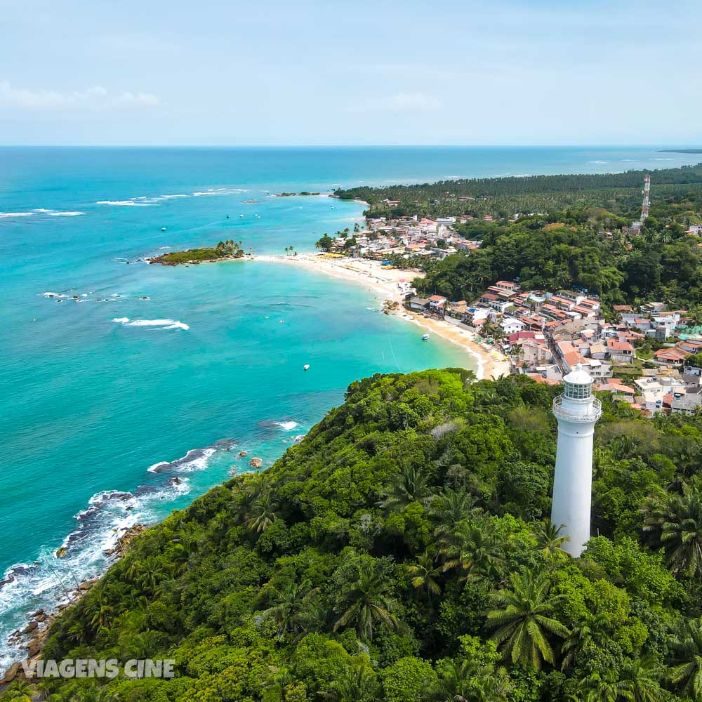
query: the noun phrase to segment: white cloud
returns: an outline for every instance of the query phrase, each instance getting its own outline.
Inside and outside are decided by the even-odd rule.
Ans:
[[[158,105],[160,101],[157,96],[149,93],[125,91],[118,93],[114,93],[101,86],[95,86],[79,91],[34,90],[14,87],[9,81],[0,81],[0,106],[36,111],[49,110],[101,110],[117,108],[150,108]]]
[[[420,92],[400,92],[386,97],[382,97],[375,99],[366,99],[353,104],[350,108],[351,111],[366,112],[432,112],[440,110],[442,106],[441,101],[434,96]]]

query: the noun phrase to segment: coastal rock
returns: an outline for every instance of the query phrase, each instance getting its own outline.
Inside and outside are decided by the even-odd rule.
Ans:
[[[249,463],[250,467],[255,468],[259,468],[262,466],[263,462],[261,458],[255,457],[249,461]]]
[[[29,634],[33,632],[37,629],[39,625],[37,621],[33,620],[22,630],[22,634]]]
[[[17,662],[11,665],[5,673],[4,677],[0,678],[0,687],[4,685],[8,684],[14,681],[17,677],[21,670],[21,664]]]
[[[135,526],[129,527],[119,539],[117,543],[113,548],[107,549],[103,552],[107,556],[112,556],[116,555],[120,557],[124,554],[131,542],[146,529],[146,526],[142,524],[136,524]],[[92,584],[93,581],[86,581]],[[176,485],[180,483],[172,483]]]
[[[58,549],[57,549],[55,553],[55,557],[60,559],[65,557],[67,553],[67,547],[63,546]]]

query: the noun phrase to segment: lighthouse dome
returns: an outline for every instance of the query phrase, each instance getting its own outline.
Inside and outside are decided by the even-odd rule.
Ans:
[[[573,370],[569,374],[564,377],[564,396],[573,399],[585,399],[591,396],[593,380],[589,373],[585,370],[581,364],[577,364]]]

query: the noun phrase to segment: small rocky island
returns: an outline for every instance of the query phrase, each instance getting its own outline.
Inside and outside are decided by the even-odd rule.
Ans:
[[[241,242],[234,242],[233,240],[219,241],[216,246],[191,249],[166,253],[157,257],[149,259],[149,263],[154,264],[168,265],[172,266],[186,264],[197,264],[205,262],[211,262],[244,258],[245,254]]]

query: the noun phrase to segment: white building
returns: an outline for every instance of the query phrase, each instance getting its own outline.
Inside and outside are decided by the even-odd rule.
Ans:
[[[579,363],[564,379],[564,393],[554,399],[553,410],[558,422],[558,437],[551,520],[554,525],[562,529],[562,535],[568,537],[563,549],[574,557],[579,557],[590,537],[593,442],[594,427],[601,414],[601,404],[592,394],[592,378]]]

